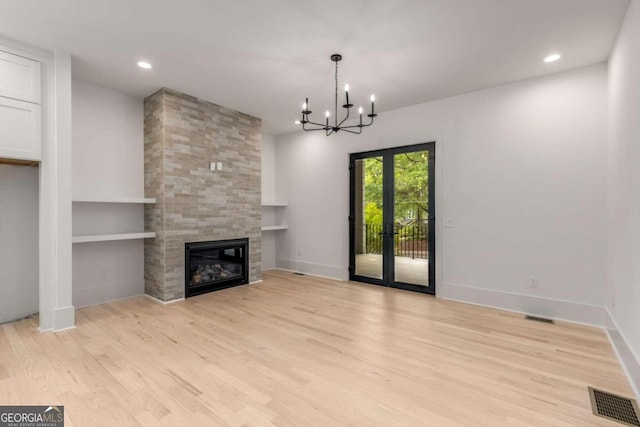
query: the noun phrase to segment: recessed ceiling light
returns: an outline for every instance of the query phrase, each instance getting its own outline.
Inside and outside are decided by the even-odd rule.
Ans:
[[[152,67],[153,66],[149,63],[145,61],[138,61],[137,64],[140,68],[147,69],[151,69]]]
[[[561,58],[561,55],[556,53],[557,54],[552,54],[544,58],[544,62],[547,63],[555,62]]]

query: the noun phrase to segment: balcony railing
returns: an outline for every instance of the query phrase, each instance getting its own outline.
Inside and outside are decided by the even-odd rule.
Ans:
[[[428,259],[428,225],[394,225],[394,252],[395,256]],[[381,224],[364,224],[365,232],[365,253],[382,254],[382,249],[383,227]]]

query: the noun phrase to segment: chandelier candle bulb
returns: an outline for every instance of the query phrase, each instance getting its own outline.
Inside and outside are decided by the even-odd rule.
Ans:
[[[360,126],[362,126],[362,115],[363,111],[362,107],[359,107],[358,112],[359,112]]]
[[[371,98],[371,113],[372,115],[375,114],[374,109],[374,105],[375,97],[372,93],[370,100]]]

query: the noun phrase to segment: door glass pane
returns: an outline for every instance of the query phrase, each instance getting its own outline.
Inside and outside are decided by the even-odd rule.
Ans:
[[[369,158],[356,160],[355,165],[355,213],[354,217],[355,233],[355,275],[379,279],[383,278],[383,196],[383,157],[373,157]]]
[[[417,285],[428,286],[429,269],[428,242],[428,227],[429,209],[428,202],[429,152],[425,150],[407,153],[395,154],[394,159],[394,232],[393,238],[395,274],[394,281]]]

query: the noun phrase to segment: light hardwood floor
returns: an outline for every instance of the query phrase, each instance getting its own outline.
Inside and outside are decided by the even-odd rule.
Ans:
[[[263,283],[232,288],[166,306],[142,297],[77,310],[77,329],[59,333],[38,333],[35,318],[0,326],[0,404],[64,404],[67,426],[207,426],[226,425],[365,426],[620,426],[591,414],[587,388],[589,384],[618,394],[633,396],[604,333],[600,329],[565,323],[550,325],[526,321],[516,314],[436,299],[426,295],[363,284],[346,283],[276,271],[265,273]]]

